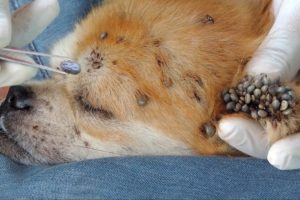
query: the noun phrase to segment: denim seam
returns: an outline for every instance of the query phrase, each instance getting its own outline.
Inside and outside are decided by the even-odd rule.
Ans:
[[[19,6],[19,5],[18,1],[11,1],[11,4],[14,10],[16,10]]]
[[[37,50],[35,42],[34,41],[30,43],[29,46],[30,50],[37,52],[39,50]],[[49,75],[47,71],[45,70],[40,70],[40,72],[41,72],[44,79],[50,78],[49,77]],[[39,57],[41,56],[35,56],[34,58],[35,62],[37,62],[39,64],[44,65],[44,64],[41,58]]]

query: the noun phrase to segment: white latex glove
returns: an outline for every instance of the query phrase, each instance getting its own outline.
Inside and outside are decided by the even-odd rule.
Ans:
[[[9,9],[9,0],[0,0],[0,47],[10,46],[17,47],[22,47],[29,43],[41,33],[53,20],[57,16],[59,12],[59,5],[57,0],[35,0],[31,3],[18,10],[11,16]],[[20,66],[22,65],[6,62],[0,62],[0,87],[20,84],[25,81],[32,78],[37,72],[35,68]],[[24,59],[28,61],[33,62],[31,58],[27,56],[21,56],[17,54],[9,54],[15,57]]]
[[[284,80],[292,80],[296,75],[300,67],[300,0],[273,0],[273,4],[274,14],[276,18],[275,23],[267,37],[247,66],[248,73],[254,75],[262,73],[265,73],[274,78],[279,77]],[[219,126],[219,137],[237,149],[251,156],[268,160],[271,164],[279,169],[285,170],[292,169],[300,169],[300,133],[283,139],[270,146],[269,147],[265,132],[260,125],[251,120],[227,117],[221,120]]]

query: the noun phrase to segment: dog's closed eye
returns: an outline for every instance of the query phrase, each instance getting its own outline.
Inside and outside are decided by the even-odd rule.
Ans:
[[[98,117],[106,119],[110,119],[114,118],[114,117],[113,113],[105,109],[100,106],[101,107],[95,107],[92,105],[86,100],[85,100],[83,96],[79,95],[74,97],[76,101],[78,105],[79,103],[80,108],[84,110],[84,111],[94,115],[100,116]]]

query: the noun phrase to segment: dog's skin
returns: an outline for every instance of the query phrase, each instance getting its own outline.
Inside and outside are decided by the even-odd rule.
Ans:
[[[273,21],[271,10],[272,0],[111,0],[91,12],[84,20],[79,23],[74,31],[55,45],[51,53],[71,57],[79,61],[83,70],[78,76],[70,75],[64,78],[58,75],[47,81],[32,83],[21,88],[13,88],[1,108],[1,125],[4,130],[0,148],[1,152],[16,160],[26,164],[51,164],[112,156],[139,155],[242,155],[219,139],[217,135],[207,135],[203,130],[206,123],[215,124],[224,113],[224,105],[220,95],[223,89],[230,86],[243,77],[246,62],[253,54],[271,28]],[[21,98],[25,106],[11,106]],[[52,60],[51,64],[55,67],[59,66],[59,60]]]

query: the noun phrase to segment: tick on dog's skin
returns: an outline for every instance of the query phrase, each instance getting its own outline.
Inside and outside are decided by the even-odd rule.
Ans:
[[[86,140],[84,143],[85,147],[89,147],[89,144]]]
[[[196,79],[195,80],[200,87],[203,87],[203,82],[201,78],[200,77],[196,77]]]
[[[212,16],[208,15],[207,15],[200,21],[204,24],[214,24],[215,22],[215,20]]]
[[[194,91],[194,96],[197,102],[200,103],[201,103],[201,98],[200,94],[196,91]]]
[[[201,129],[200,131],[207,137],[213,137],[215,135],[216,129],[212,123],[206,123],[199,129]]]
[[[125,40],[124,37],[118,37],[116,43],[118,44],[124,41]]]
[[[159,47],[161,43],[161,41],[157,39],[158,40],[154,40],[153,43],[153,44],[155,47]]]
[[[101,54],[102,53],[97,52],[100,50],[97,49],[93,49],[95,50],[92,50],[88,58],[87,59],[87,60],[93,69],[100,69],[103,65],[103,63],[102,63],[104,59]],[[88,72],[90,72],[89,70]]]
[[[62,62],[61,62],[60,66],[63,71],[69,74],[73,74],[75,75],[80,73],[81,72],[81,68],[80,64],[77,63],[71,60],[66,60]]]
[[[137,91],[136,95],[137,103],[139,106],[143,107],[147,105],[149,100],[149,97],[145,94],[141,93],[143,92]]]
[[[100,34],[100,38],[103,40],[107,38],[108,36],[108,32],[103,32],[101,33]]]
[[[202,80],[202,78],[197,75],[193,74],[187,74],[187,77],[192,78],[197,84],[198,85],[202,88],[204,84]]]
[[[159,57],[155,58],[157,59],[157,64],[160,66],[158,67],[162,67],[164,64],[163,60]]]

